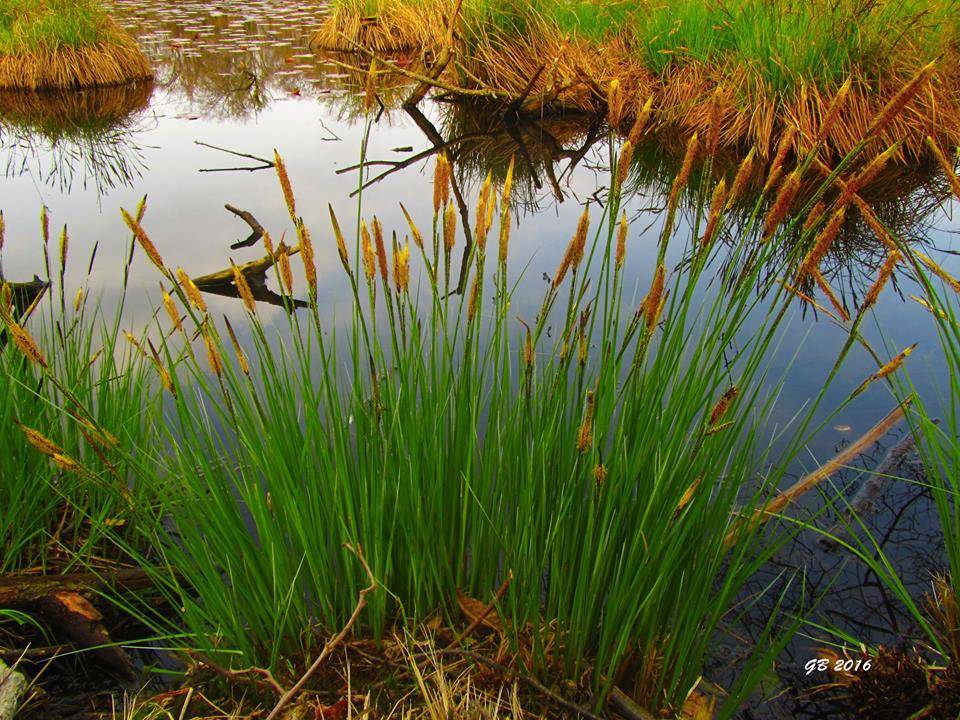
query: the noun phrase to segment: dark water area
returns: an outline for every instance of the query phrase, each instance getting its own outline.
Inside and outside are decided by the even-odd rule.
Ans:
[[[24,281],[43,273],[38,216],[46,205],[53,229],[68,224],[71,241],[67,286],[75,288],[86,278],[87,260],[97,248],[90,290],[109,308],[118,304],[129,236],[118,209],[132,210],[144,194],[148,197],[144,225],[168,265],[198,276],[262,257],[262,246],[232,250],[229,245],[249,235],[249,227],[223,207],[227,203],[249,212],[277,238],[293,233],[274,170],[256,158],[271,159],[275,148],[285,158],[304,221],[314,231],[321,308],[330,308],[330,319],[348,318],[351,296],[329,228],[327,202],[352,228],[360,176],[350,168],[358,162],[365,131],[361,97],[363,77],[308,49],[309,35],[324,21],[324,4],[281,0],[207,2],[147,0],[113,0],[116,19],[136,36],[158,70],[155,85],[50,96],[0,96],[0,205],[8,228],[1,269],[6,280]],[[510,266],[519,283],[511,311],[532,319],[586,202],[593,203],[597,218],[608,184],[609,151],[604,128],[583,117],[558,117],[507,125],[483,109],[426,100],[415,113],[397,107],[407,85],[394,81],[379,91],[385,106],[369,133],[367,180],[375,180],[363,192],[363,214],[378,216],[387,230],[407,231],[400,203],[425,227],[432,215],[433,153],[438,142],[450,148],[460,188],[470,210],[488,168],[501,178],[512,155],[518,157],[516,226],[512,237]],[[894,175],[866,194],[886,222],[953,273],[960,275],[960,208],[935,172]],[[782,568],[820,567],[824,579],[843,568],[824,617],[870,640],[888,642],[911,631],[871,579],[840,552],[823,550],[812,536],[781,553]],[[909,296],[920,293],[911,281],[897,276],[862,329],[868,341],[889,357],[913,342],[919,346],[908,362],[917,391],[936,408],[948,381],[932,317]],[[772,357],[771,377],[787,373],[770,432],[781,431],[820,388],[846,339],[845,332],[800,303],[789,316],[787,337]],[[625,276],[636,306],[650,284],[668,191],[684,144],[664,138],[643,149],[629,180],[639,190],[626,207],[631,221]],[[938,562],[928,551],[937,535],[930,504],[921,487],[891,480],[870,520],[921,593]],[[810,445],[799,474],[816,466],[865,432],[894,406],[894,399],[882,383],[876,383],[827,423]],[[826,266],[828,281],[847,298],[862,299],[886,253],[862,222],[850,222]],[[143,327],[160,303],[159,274],[140,254],[133,263],[125,310],[127,327]],[[868,353],[854,349],[823,404],[826,413],[878,368]],[[830,717],[830,709],[791,701],[751,717]],[[786,676],[803,666],[813,642],[799,637],[779,666]],[[208,295],[211,314],[243,317],[239,299]],[[905,433],[901,426],[858,462],[869,468]],[[286,323],[282,308],[263,306],[259,316],[282,336]],[[678,239],[686,239],[696,198],[686,198]],[[837,487],[857,481],[861,474],[851,469],[833,479]],[[668,259],[679,262],[681,240]],[[276,279],[268,272],[266,287],[276,289]]]

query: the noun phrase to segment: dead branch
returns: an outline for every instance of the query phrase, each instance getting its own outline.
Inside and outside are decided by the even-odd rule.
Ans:
[[[263,227],[250,212],[239,209],[228,203],[223,207],[228,211],[245,221],[251,229],[251,233],[245,240],[237,241],[231,245],[231,249],[236,249],[249,247],[255,244],[262,238],[265,233],[265,229]]]
[[[284,689],[275,678],[269,669],[252,667],[241,670],[230,670],[218,664],[205,656],[189,653],[197,663],[205,666],[229,682],[233,683],[240,682],[250,682],[254,685],[272,690],[279,696],[283,695]]]
[[[262,164],[258,166],[231,167],[229,168],[204,168],[199,170],[200,173],[239,171],[247,171],[251,172],[266,169],[274,168],[274,162],[265,158],[220,147],[199,141],[194,141],[194,144],[209,148],[235,156],[254,160]]]
[[[303,688],[312,676],[346,637],[350,633],[360,614],[367,604],[367,595],[377,590],[379,585],[364,556],[360,545],[354,546],[347,544],[344,546],[357,557],[368,577],[370,585],[359,591],[357,603],[352,614],[342,629],[332,638],[325,645],[319,656],[291,689],[284,693],[268,716],[266,720],[276,720],[283,709]]]
[[[438,78],[434,78],[403,68],[388,60],[381,58],[371,51],[345,35],[340,35],[359,53],[395,72],[416,81],[427,83],[434,87],[462,96],[483,97],[501,100],[510,100],[511,96],[507,93],[490,88],[476,89],[459,87],[445,82]],[[327,61],[340,67],[354,71],[362,71],[362,69],[330,58]]]

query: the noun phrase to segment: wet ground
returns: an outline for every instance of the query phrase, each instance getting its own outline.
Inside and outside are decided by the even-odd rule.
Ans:
[[[118,212],[149,196],[144,224],[166,261],[197,276],[261,257],[260,247],[230,250],[230,244],[249,235],[248,225],[223,209],[226,202],[250,212],[277,237],[290,224],[270,161],[276,148],[286,159],[302,215],[316,238],[321,307],[347,307],[349,293],[328,228],[327,202],[345,219],[356,215],[357,164],[365,130],[360,92],[366,77],[341,66],[358,59],[321,57],[308,49],[309,34],[324,20],[323,3],[276,0],[218,2],[143,0],[113,0],[117,19],[137,37],[158,70],[155,85],[54,96],[0,96],[0,203],[8,228],[1,268],[6,279],[22,281],[42,272],[37,218],[42,205],[48,206],[53,226],[69,224],[73,259],[67,282],[80,283],[96,246],[92,285],[106,306],[116,303],[128,236]],[[378,91],[383,104],[369,135],[364,213],[378,215],[387,230],[406,228],[399,202],[426,223],[432,213],[430,183],[437,146],[450,149],[460,190],[470,207],[487,168],[502,176],[512,155],[518,156],[517,195],[522,206],[511,249],[511,266],[522,279],[512,308],[519,316],[534,316],[545,288],[544,275],[553,273],[585,202],[599,207],[606,194],[608,155],[604,128],[588,118],[560,117],[506,123],[488,109],[427,100],[416,112],[396,108],[406,86],[395,79]],[[894,175],[870,192],[885,220],[953,272],[960,275],[957,208],[935,172]],[[812,538],[782,553],[782,567],[819,566],[825,579],[840,564],[843,599],[831,595],[825,617],[867,637],[884,640],[910,633],[874,581],[836,552],[820,548]],[[639,191],[628,207],[631,221],[626,280],[640,299],[649,282],[667,193],[683,144],[664,137],[642,151],[629,180]],[[898,278],[863,331],[873,344],[897,350],[918,341],[910,361],[918,391],[934,403],[946,381],[935,330],[926,311],[908,298],[916,289]],[[772,375],[790,367],[776,422],[782,426],[820,385],[845,339],[844,331],[800,308],[789,321],[800,346],[782,348],[773,359]],[[929,501],[917,486],[900,482],[885,488],[871,520],[920,589],[937,561],[926,552],[934,533]],[[849,298],[861,298],[885,254],[865,228],[851,222],[829,263],[831,283]],[[890,393],[878,382],[839,415],[810,447],[807,470],[856,438],[893,407]],[[144,258],[135,258],[126,309],[131,327],[147,321],[159,300],[156,271]],[[877,368],[866,353],[853,353],[824,406],[830,408]],[[831,717],[819,704],[792,700],[761,715]],[[812,643],[800,639],[779,666],[785,678],[801,668]],[[213,313],[241,313],[238,299],[210,297]],[[281,309],[260,312],[263,321],[281,320]],[[686,198],[686,214],[702,199]]]

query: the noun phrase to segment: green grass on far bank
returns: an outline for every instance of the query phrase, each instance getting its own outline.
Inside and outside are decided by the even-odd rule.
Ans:
[[[56,49],[63,46],[74,47],[93,45],[103,40],[108,21],[108,15],[100,4],[94,0],[4,0],[0,5],[0,54],[11,54]]]
[[[956,44],[960,7],[955,0],[905,0],[901,2],[856,0],[798,2],[794,0],[519,0],[463,0],[462,17],[470,36],[519,36],[534,42],[545,28],[554,28],[561,34],[602,42],[616,36],[623,38],[648,70],[661,77],[677,67],[693,63],[726,64],[763,80],[774,91],[791,91],[801,82],[841,84],[852,72],[870,78],[887,66],[920,58],[926,63]],[[399,6],[428,9],[434,0],[336,0],[335,6],[371,17]]]

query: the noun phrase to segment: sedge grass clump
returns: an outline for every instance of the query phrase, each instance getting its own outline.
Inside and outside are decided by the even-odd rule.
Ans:
[[[867,122],[924,66],[937,59],[936,78],[914,104],[913,110],[879,133],[882,141],[868,152],[879,153],[896,141],[905,141],[897,160],[927,155],[924,137],[933,127],[945,144],[960,144],[960,104],[957,100],[958,4],[953,0],[911,0],[904,2],[753,0],[682,0],[670,3],[642,0],[611,2],[552,0],[464,0],[455,19],[447,2],[439,0],[383,0],[373,3],[341,0],[314,41],[323,47],[355,50],[357,43],[377,52],[396,47],[423,50],[426,68],[440,52],[446,57],[450,22],[454,21],[457,62],[435,68],[443,81],[471,92],[522,98],[523,109],[536,112],[553,107],[605,114],[617,125],[621,109],[605,106],[611,81],[618,81],[623,100],[638,107],[653,94],[656,124],[692,132],[701,130],[723,91],[721,141],[728,146],[757,146],[765,160],[783,129],[796,124],[805,143],[815,138],[829,155],[842,158],[870,131]]]
[[[112,20],[97,0],[6,0],[0,8],[0,88],[30,89],[71,88],[113,85],[153,77],[149,63],[132,38]]]
[[[147,539],[162,559],[153,576],[178,614],[172,619],[143,606],[141,619],[159,629],[187,631],[191,646],[222,664],[255,665],[293,674],[298,658],[318,643],[312,627],[333,632],[347,621],[369,579],[354,550],[359,547],[380,588],[368,595],[357,631],[382,640],[398,622],[421,622],[439,610],[454,616],[460,594],[483,599],[502,586],[496,612],[508,643],[535,674],[559,670],[571,678],[586,678],[601,699],[615,682],[653,711],[678,712],[699,681],[717,636],[746,583],[785,537],[779,525],[737,520],[758,516],[803,447],[817,401],[802,412],[799,435],[774,457],[761,430],[773,406],[766,364],[791,296],[766,278],[790,275],[803,257],[799,246],[785,259],[774,244],[702,243],[696,230],[678,268],[666,260],[675,233],[665,230],[642,304],[631,308],[622,275],[630,244],[617,183],[603,212],[585,210],[536,317],[515,320],[510,309],[514,284],[509,274],[510,190],[485,183],[477,206],[484,228],[496,226],[494,205],[500,206],[500,235],[495,256],[481,244],[466,254],[463,293],[450,285],[451,223],[443,161],[439,162],[433,220],[405,217],[414,243],[394,241],[392,281],[385,257],[390,230],[361,211],[350,233],[361,257],[351,257],[342,222],[330,207],[331,226],[352,293],[347,325],[329,328],[312,292],[305,312],[291,312],[279,344],[256,313],[244,313],[223,332],[203,308],[185,271],[168,291],[178,321],[159,324],[157,357],[179,359],[169,378],[166,450],[139,464],[139,482],[153,489],[157,514]],[[772,622],[731,687],[726,707],[737,708],[758,682],[784,638]],[[710,214],[710,238],[724,233],[727,222],[722,191]],[[180,322],[189,336],[202,336],[205,353],[182,352]],[[758,205],[743,238],[761,230]],[[292,199],[292,182],[281,172],[282,196]]]

